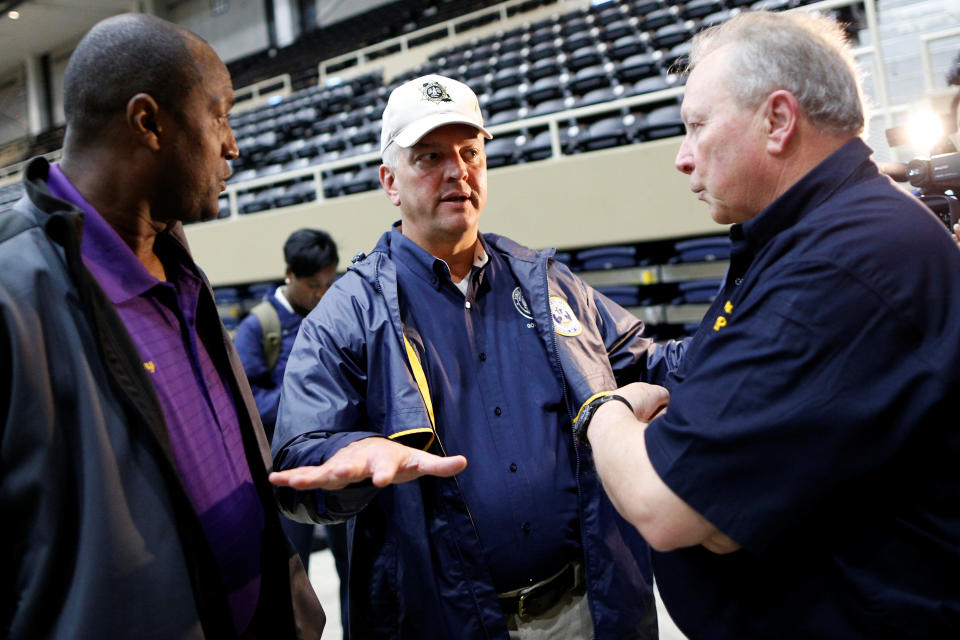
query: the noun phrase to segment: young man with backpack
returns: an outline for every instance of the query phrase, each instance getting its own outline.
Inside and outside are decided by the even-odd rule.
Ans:
[[[303,318],[313,309],[334,281],[339,260],[336,244],[325,230],[301,229],[288,236],[283,248],[286,267],[284,283],[255,307],[240,323],[233,340],[248,378],[268,439],[272,439],[286,363]],[[307,567],[312,546],[313,525],[282,518],[282,526]],[[344,559],[334,551],[339,573]],[[338,545],[330,539],[332,550]]]

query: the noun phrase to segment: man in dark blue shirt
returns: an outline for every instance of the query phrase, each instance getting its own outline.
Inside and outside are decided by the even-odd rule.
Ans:
[[[324,522],[349,518],[350,560],[349,634],[365,638],[506,638],[532,632],[555,639],[656,637],[646,548],[637,532],[618,516],[600,487],[590,454],[571,439],[571,422],[584,403],[617,387],[617,379],[663,380],[680,359],[678,344],[655,350],[638,319],[596,292],[550,256],[477,229],[486,198],[485,130],[475,94],[462,83],[439,76],[424,76],[394,89],[383,116],[381,182],[391,202],[400,208],[402,222],[386,233],[369,256],[360,256],[304,321],[287,366],[273,448],[281,508],[294,517]]]
[[[654,549],[654,571],[666,606],[682,631],[695,638],[960,638],[960,450],[955,401],[960,395],[960,255],[943,225],[917,201],[880,175],[859,135],[865,122],[856,69],[839,25],[821,17],[752,12],[704,33],[694,43],[682,111],[687,133],[675,162],[718,223],[733,223],[731,266],[722,290],[670,382],[670,408],[651,422],[639,422],[622,403],[607,403],[595,412],[587,433],[604,485],[623,515],[635,524]],[[665,390],[638,383],[619,390],[643,416],[667,399]]]

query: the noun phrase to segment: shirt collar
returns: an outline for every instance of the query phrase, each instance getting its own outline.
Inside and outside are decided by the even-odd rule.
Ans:
[[[51,194],[80,208],[84,213],[84,230],[81,241],[81,253],[85,266],[89,269],[111,301],[116,304],[140,295],[161,282],[151,275],[129,247],[91,204],[86,200],[60,168],[57,163],[50,166],[47,184]]]
[[[444,281],[448,281],[456,287],[461,288],[458,284],[452,282],[449,267],[445,261],[434,256],[402,234],[398,226],[394,226],[391,231],[390,246],[394,259],[406,265],[414,274],[438,290]],[[489,251],[482,236],[478,233],[478,241],[475,246],[475,251],[473,269],[484,267],[489,261]],[[459,283],[465,288],[470,278],[466,278]]]
[[[292,314],[295,314],[294,310],[286,297],[283,292],[283,286],[278,286],[275,291],[274,297],[278,301],[281,306]]]
[[[731,228],[731,239],[736,244],[743,242],[755,255],[779,233],[791,227],[813,210],[864,167],[874,151],[859,138],[854,138],[846,143],[815,167],[754,218]]]

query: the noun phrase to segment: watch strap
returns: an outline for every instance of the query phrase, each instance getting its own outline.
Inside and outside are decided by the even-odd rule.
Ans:
[[[611,401],[618,401],[624,403],[630,410],[632,414],[634,410],[630,402],[622,396],[612,392],[604,392],[589,399],[581,408],[573,424],[573,434],[575,439],[581,443],[588,444],[587,437],[587,429],[592,418],[599,407],[604,404]]]

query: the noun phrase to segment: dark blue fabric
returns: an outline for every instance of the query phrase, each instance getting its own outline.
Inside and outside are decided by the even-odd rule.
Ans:
[[[301,316],[286,309],[272,292],[265,298],[278,313],[281,329],[281,344],[277,360],[273,369],[268,369],[263,348],[263,334],[258,317],[249,313],[238,325],[234,338],[234,344],[244,365],[244,369],[253,392],[254,398],[268,437],[272,436],[277,414],[285,367],[302,320]]]
[[[651,461],[663,480],[685,501],[744,548],[722,557],[696,547],[653,556],[656,576],[665,603],[682,630],[695,638],[914,638],[960,638],[960,476],[955,471],[960,452],[956,401],[960,394],[960,255],[943,226],[929,211],[878,173],[865,144],[856,139],[832,155],[757,217],[731,229],[732,261],[725,287],[706,316],[670,386],[673,397],[667,414],[651,424],[645,435]]]
[[[580,553],[573,441],[563,433],[570,423],[563,401],[563,388],[553,372],[529,311],[513,301],[519,285],[498,253],[487,251],[489,262],[471,276],[466,296],[451,282],[447,266],[395,230],[390,243],[397,266],[398,286],[403,293],[404,323],[426,338],[415,342],[434,399],[433,408],[449,455],[464,454],[470,464],[458,477],[485,550],[496,590],[503,593],[552,576]]]
[[[350,572],[350,632],[352,637],[437,639],[509,637],[485,554],[457,479],[425,478],[379,490],[365,485],[334,492],[277,492],[281,509],[295,517],[327,522],[349,518]],[[323,462],[348,443],[366,437],[404,434],[413,429],[430,430],[430,421],[404,352],[400,292],[388,231],[369,256],[361,257],[335,284],[305,320],[288,363],[273,446],[275,466],[280,469]],[[571,418],[585,400],[598,391],[615,388],[625,379],[663,380],[679,361],[685,345],[674,343],[658,349],[642,335],[642,322],[591,289],[564,266],[551,261],[549,252],[537,253],[499,236],[483,235],[489,249],[500,254],[521,287],[552,370],[562,386],[566,411]],[[618,516],[603,491],[589,452],[575,446],[581,536],[589,601],[597,638],[656,637],[648,625],[652,598],[646,578],[648,551],[635,529]],[[583,326],[582,334],[569,341],[554,335],[549,296],[564,297]],[[430,451],[444,453],[446,426]]]

